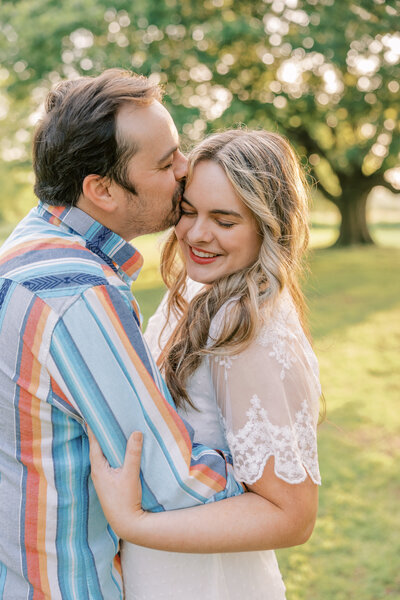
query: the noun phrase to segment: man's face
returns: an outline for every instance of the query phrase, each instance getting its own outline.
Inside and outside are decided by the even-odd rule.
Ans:
[[[136,192],[136,195],[112,181],[109,191],[118,202],[118,233],[127,240],[144,234],[161,231],[175,224],[179,217],[179,204],[183,187],[183,179],[187,173],[187,160],[179,150],[179,137],[174,123],[168,111],[157,101],[153,101],[149,106],[138,107],[127,104],[122,107],[117,116],[117,139],[123,139],[126,144],[139,148],[128,163],[126,177]]]

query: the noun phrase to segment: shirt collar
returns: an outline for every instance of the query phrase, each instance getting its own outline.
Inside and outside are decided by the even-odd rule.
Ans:
[[[130,279],[136,280],[143,264],[143,258],[139,251],[117,234],[101,224],[79,208],[75,207],[55,206],[39,201],[37,209],[41,217],[45,218],[49,222],[57,226],[63,224],[84,238],[86,243],[87,248],[104,258],[104,254],[114,264],[117,269],[121,269]]]

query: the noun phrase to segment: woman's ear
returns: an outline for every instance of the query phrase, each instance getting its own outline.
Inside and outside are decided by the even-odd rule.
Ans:
[[[117,203],[112,194],[112,183],[108,178],[93,174],[89,174],[84,178],[82,186],[83,196],[96,208],[106,212],[111,213],[115,211],[117,207]]]

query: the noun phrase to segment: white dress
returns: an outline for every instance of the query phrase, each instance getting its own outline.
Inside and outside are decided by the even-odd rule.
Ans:
[[[205,358],[192,377],[187,388],[191,400],[199,410],[194,410],[190,407],[179,411],[195,430],[194,440],[215,448],[229,449],[232,453],[236,478],[250,484],[259,479],[269,458],[274,455],[276,476],[290,483],[300,483],[308,474],[315,483],[320,484],[317,454],[316,435],[320,390],[317,360],[301,328],[290,294],[284,290],[271,315],[255,341],[241,354],[231,357]],[[192,554],[158,551],[123,542],[121,552],[122,566],[126,600],[275,600],[285,600],[285,589],[274,552],[269,551],[216,554]],[[146,340],[156,357],[175,324],[170,321],[159,343],[159,334],[165,323],[165,297],[146,329]],[[225,318],[229,318],[229,302],[218,313],[211,324],[210,337],[214,337]],[[190,281],[187,294],[190,298],[202,288],[199,284]]]

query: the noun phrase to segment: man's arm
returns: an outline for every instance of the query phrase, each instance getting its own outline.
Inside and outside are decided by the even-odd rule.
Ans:
[[[66,312],[55,327],[52,336],[48,369],[50,374],[70,402],[94,432],[110,464],[115,467],[123,464],[127,438],[133,430],[142,430],[145,439],[142,462],[143,505],[147,510],[158,511],[190,506],[241,494],[244,488],[234,479],[226,456],[222,453],[193,443],[190,431],[174,409],[170,395],[128,306],[113,286],[98,286],[87,290]]]

